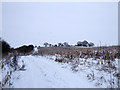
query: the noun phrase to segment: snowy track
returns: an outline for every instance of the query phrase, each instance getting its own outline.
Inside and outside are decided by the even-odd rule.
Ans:
[[[13,77],[14,79],[13,87],[16,88],[92,88],[96,87],[91,82],[87,81],[87,80],[84,75],[80,75],[79,73],[74,73],[69,69],[69,65],[68,67],[66,66],[65,68],[65,65],[61,65],[61,64],[48,59],[45,57],[40,57],[42,56],[37,57],[33,56],[24,56],[19,60],[23,60],[25,62],[26,68],[25,66],[26,71],[21,71],[15,72]]]

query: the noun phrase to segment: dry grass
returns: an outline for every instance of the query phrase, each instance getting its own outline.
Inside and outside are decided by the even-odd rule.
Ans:
[[[88,74],[87,73],[87,78],[91,80],[91,81],[95,80],[96,77],[98,81],[96,83],[97,86],[102,85],[102,83],[107,83],[109,88],[119,87],[117,85],[118,79],[117,74],[118,76],[118,67],[115,60],[118,59],[120,59],[120,46],[105,46],[103,47],[97,47],[89,48],[73,47],[40,47],[38,48],[39,52],[38,50],[38,55],[43,55],[41,56],[48,55],[56,55],[54,56],[58,55],[59,57],[60,58],[56,57],[55,61],[58,62],[70,63],[71,65],[71,67],[72,71],[76,72],[78,71],[77,67],[82,65],[86,67],[91,68],[95,66],[96,67],[95,70],[97,70],[99,72],[103,72],[108,73],[108,77],[110,78],[109,80],[103,76],[97,77],[97,76],[94,72],[94,70],[92,71]],[[96,63],[92,62],[95,61],[94,60],[98,62]],[[90,61],[89,59],[90,57]]]
[[[120,46],[110,46],[108,47],[100,47],[86,48],[72,47],[40,47],[38,48],[39,52],[38,55],[53,55],[58,54],[65,57],[66,58],[72,59],[77,58],[87,58],[85,59],[90,58],[98,59],[109,60],[114,60],[116,58],[120,58]]]

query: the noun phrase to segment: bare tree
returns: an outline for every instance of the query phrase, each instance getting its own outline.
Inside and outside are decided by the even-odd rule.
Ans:
[[[90,47],[94,46],[94,43],[90,42],[89,44],[89,48]]]
[[[46,47],[49,45],[46,41],[44,44],[45,48]]]
[[[58,43],[59,48],[60,47],[64,45],[62,43]]]
[[[63,44],[64,46],[68,46],[70,45],[66,42],[64,42]]]
[[[83,43],[80,41],[78,41],[77,44],[77,46],[83,46]]]
[[[52,44],[49,44],[49,47],[52,47]]]

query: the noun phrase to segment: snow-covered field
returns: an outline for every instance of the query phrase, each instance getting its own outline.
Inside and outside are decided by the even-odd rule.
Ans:
[[[75,68],[74,69],[76,70],[72,70],[72,68],[73,68],[75,64],[74,65],[69,63],[62,63],[56,62],[54,61],[55,57],[56,56],[34,56],[30,55],[28,56],[23,56],[19,57],[18,62],[19,67],[23,67],[21,66],[25,65],[25,67],[23,70],[19,70],[19,69],[15,71],[11,74],[10,79],[4,87],[19,88],[105,88],[110,87],[108,81],[107,83],[107,78],[109,81],[109,74],[104,72],[98,72],[95,68],[97,67],[93,64],[98,61],[93,61],[90,58],[90,61],[92,61],[85,65],[82,62]],[[5,81],[4,78],[6,77],[6,73],[10,74],[7,72],[12,70],[6,63],[6,65],[3,69],[3,81]],[[92,63],[93,66],[87,66],[86,65],[90,65],[88,64]],[[10,58],[13,59],[13,57]]]

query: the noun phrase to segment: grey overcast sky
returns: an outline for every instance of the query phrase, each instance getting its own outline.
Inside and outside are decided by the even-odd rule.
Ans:
[[[87,40],[89,42],[94,42],[96,46],[100,44],[100,40],[102,45],[117,45],[118,43],[118,3],[116,2],[74,2],[76,3],[70,2],[63,2],[59,3],[51,2],[25,2],[21,2],[15,3],[16,2],[12,2],[6,3],[5,1],[2,5],[2,35],[3,39],[7,41],[12,47],[19,47],[19,46],[31,44],[36,45],[43,45],[44,42],[53,43],[51,44],[56,44],[60,42],[67,42],[72,45],[76,44],[78,40],[79,41]]]

